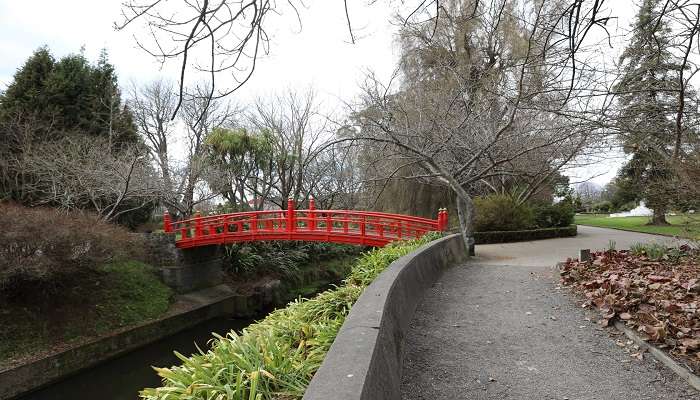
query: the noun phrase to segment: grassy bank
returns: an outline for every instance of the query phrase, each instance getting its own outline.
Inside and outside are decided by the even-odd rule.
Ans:
[[[328,351],[350,309],[365,288],[392,262],[414,250],[421,245],[435,239],[438,235],[428,235],[420,240],[396,243],[364,254],[360,257],[342,286],[324,292],[309,300],[297,300],[245,329],[240,336],[232,332],[225,337],[218,336],[212,342],[209,350],[187,357],[180,355],[182,365],[169,368],[157,368],[157,372],[163,379],[163,387],[144,390],[140,395],[146,399],[213,399],[224,398],[229,400],[300,399],[312,377]]]
[[[171,289],[161,283],[151,267],[140,262],[126,261],[111,264],[73,276],[70,280],[63,281],[57,295],[45,296],[38,293],[28,293],[0,299],[3,304],[0,315],[0,369],[19,363],[24,359],[49,353],[76,342],[103,334],[119,328],[140,323],[160,316],[167,311],[172,295]]]
[[[576,215],[575,220],[576,224],[633,231],[654,234],[700,239],[700,215],[687,214],[683,215],[668,216],[667,219],[670,225],[664,226],[660,226],[648,225],[649,221],[649,217],[631,217],[609,218],[607,214],[587,214],[585,215]]]

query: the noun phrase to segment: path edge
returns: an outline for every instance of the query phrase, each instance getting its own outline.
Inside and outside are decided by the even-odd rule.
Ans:
[[[426,289],[430,288],[446,268],[464,262],[468,258],[465,245],[460,234],[454,234],[434,241],[395,261],[368,286],[352,308],[323,362],[307,388],[303,400],[401,400],[400,390],[404,343],[414,312]]]
[[[648,351],[653,357],[691,385],[691,386],[700,392],[700,377],[691,372],[664,352],[664,351],[642,339],[640,335],[621,321],[618,320],[614,322],[614,327],[625,335],[642,349]]]

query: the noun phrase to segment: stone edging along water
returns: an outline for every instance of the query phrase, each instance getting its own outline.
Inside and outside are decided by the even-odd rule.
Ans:
[[[238,298],[229,288],[222,285],[181,296],[182,306],[155,320],[119,330],[43,357],[0,372],[0,400],[14,397],[42,387],[110,359],[200,323],[230,312],[235,309]]]
[[[352,308],[323,362],[306,391],[303,400],[400,400],[400,390],[404,340],[415,310],[425,290],[432,286],[444,269],[465,261],[467,256],[464,242],[459,234],[454,234],[429,243],[394,262],[369,285]]]
[[[267,308],[287,303],[295,285],[274,280],[257,288],[252,294],[238,294],[225,285],[221,285],[185,294],[178,296],[170,311],[161,317],[136,326],[126,327],[97,338],[78,343],[67,349],[63,349],[5,370],[0,370],[0,400],[10,399],[45,386],[103,362],[214,318],[222,316],[249,318],[258,315]],[[315,278],[311,272],[300,284],[311,283]]]

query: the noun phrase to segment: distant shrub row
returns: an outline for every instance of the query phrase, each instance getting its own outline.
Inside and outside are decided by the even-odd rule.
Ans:
[[[180,366],[156,369],[163,381],[163,387],[142,390],[140,397],[153,400],[216,399],[241,400],[276,399],[301,399],[308,384],[323,360],[352,306],[365,288],[392,262],[414,250],[421,245],[437,238],[439,234],[429,234],[418,240],[407,242],[399,242],[363,254],[342,286],[324,292],[309,300],[298,300],[268,315],[265,319],[246,328],[240,336],[231,331],[226,337],[218,336],[211,342],[211,349],[189,357],[177,354],[182,361]]]
[[[540,228],[527,230],[505,231],[495,231],[475,232],[475,244],[505,243],[512,242],[536,240],[563,237],[567,237],[576,236],[577,232],[577,225],[571,225],[566,227]]]
[[[524,203],[520,204],[509,195],[496,194],[475,199],[476,213],[474,223],[474,227],[477,232],[508,231],[521,231],[534,229],[566,227],[574,222],[575,209],[571,203],[564,201],[555,204],[543,203]]]

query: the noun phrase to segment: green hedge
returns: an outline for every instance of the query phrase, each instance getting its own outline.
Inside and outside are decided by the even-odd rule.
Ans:
[[[533,210],[528,204],[520,204],[514,200],[511,196],[503,194],[493,194],[483,197],[478,197],[474,199],[475,214],[474,225],[476,231],[503,231],[527,229],[534,226],[535,223]]]
[[[240,335],[230,331],[225,337],[219,336],[212,340],[210,349],[188,357],[176,353],[183,363],[179,366],[155,369],[164,382],[162,387],[144,390],[139,394],[143,399],[160,400],[210,399],[244,400],[301,399],[308,384],[328,351],[351,308],[364,289],[391,263],[422,245],[438,238],[441,234],[429,234],[418,240],[393,243],[383,248],[370,251],[360,257],[342,286],[324,292],[309,300],[303,299],[290,303],[287,307],[273,312],[264,319],[244,329]]]
[[[481,244],[500,243],[535,240],[562,237],[576,236],[577,232],[577,225],[571,225],[566,227],[545,228],[529,230],[511,231],[500,231],[478,232],[475,233],[475,244]]]

